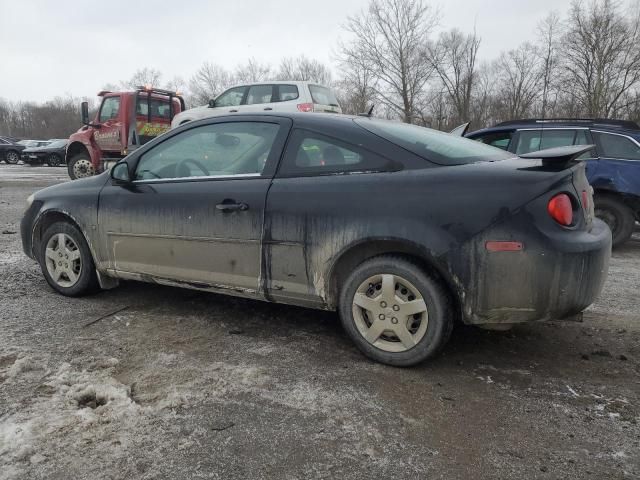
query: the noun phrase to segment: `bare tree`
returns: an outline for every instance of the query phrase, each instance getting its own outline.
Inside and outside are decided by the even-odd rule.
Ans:
[[[587,4],[578,0],[573,1],[569,14],[566,33],[563,37],[563,56],[565,60],[565,67],[569,74],[565,84],[565,90],[577,100],[586,116],[605,117],[613,114],[617,111],[620,100],[629,90],[637,86],[640,80],[640,9],[622,13],[619,3],[612,0],[592,0]]]
[[[429,58],[432,65],[439,77],[455,110],[455,116],[452,120],[457,124],[470,120],[471,101],[476,73],[476,60],[481,41],[475,31],[471,34],[465,34],[456,28],[446,32],[442,33],[438,41],[429,50]]]
[[[251,83],[265,81],[269,79],[272,75],[272,70],[270,65],[266,64],[262,64],[254,58],[250,58],[246,64],[238,65],[234,72],[234,83]]]
[[[232,77],[230,73],[222,67],[216,64],[209,62],[204,62],[191,79],[189,85],[192,102],[196,104],[206,104],[209,100],[214,98],[224,90],[230,86],[232,82]]]
[[[130,79],[122,83],[123,88],[134,88],[140,86],[146,86],[159,87],[161,82],[162,74],[159,70],[153,68],[146,67],[139,69],[134,73]]]
[[[331,84],[332,77],[330,68],[317,60],[313,59],[309,59],[303,55],[295,58],[289,57],[283,59],[280,64],[276,77],[279,80],[310,81],[316,82],[325,85]]]
[[[516,49],[503,53],[497,62],[499,88],[503,114],[508,118],[522,118],[529,112],[539,94],[540,88],[540,70],[538,60],[539,56],[536,47],[530,43],[526,42]]]
[[[341,56],[345,59],[358,59],[366,63],[377,80],[374,86],[375,92],[381,100],[407,123],[412,123],[417,114],[417,105],[424,94],[424,87],[433,74],[433,67],[427,60],[427,42],[438,18],[437,14],[421,0],[371,0],[368,8],[355,16],[349,17],[345,29],[354,36],[351,42],[340,46]]]
[[[561,31],[561,21],[557,12],[551,11],[539,24],[537,28],[538,38],[540,45],[538,50],[541,63],[542,75],[541,73],[542,93],[540,112],[541,118],[546,118],[549,112],[554,110],[555,101],[550,101],[554,95],[557,101],[558,89],[558,84],[557,79],[559,71],[559,43]]]

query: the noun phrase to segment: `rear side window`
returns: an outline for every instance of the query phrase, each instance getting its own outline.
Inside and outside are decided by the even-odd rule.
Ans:
[[[440,165],[460,165],[485,161],[495,161],[513,158],[513,154],[501,150],[472,140],[431,129],[398,122],[360,118],[353,121],[363,128],[423,158]]]
[[[520,131],[516,153],[520,155],[540,150],[564,146],[568,146],[576,144],[586,144],[586,131],[563,129],[561,130],[526,130]]]
[[[501,132],[489,134],[474,138],[476,140],[482,143],[493,146],[499,148],[503,150],[508,150],[513,135],[513,131],[506,132]]]
[[[139,96],[136,108],[136,116],[142,116],[147,117],[150,110],[151,114],[151,117],[166,119],[170,119],[170,103],[158,99],[143,97],[145,96]]]
[[[288,101],[297,99],[299,96],[298,87],[295,85],[289,85],[281,84],[277,86],[278,93],[276,101]]]
[[[271,103],[273,94],[273,85],[256,85],[249,87],[246,103],[247,105],[258,104]]]
[[[326,105],[338,107],[339,105],[335,95],[332,90],[326,87],[318,85],[309,85],[309,89],[312,97],[313,103],[322,105]]]
[[[633,141],[625,136],[596,132],[591,132],[603,157],[626,159],[640,160],[640,147]]]
[[[111,119],[117,118],[119,110],[120,102],[120,97],[109,97],[104,99],[100,112],[99,121],[103,122],[107,121]]]
[[[399,165],[374,153],[331,137],[300,129],[295,129],[292,134],[280,169],[279,176],[296,176],[321,175],[362,171],[390,171],[399,169]]]

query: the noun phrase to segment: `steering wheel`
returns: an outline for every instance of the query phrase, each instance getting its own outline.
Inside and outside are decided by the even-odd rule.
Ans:
[[[200,162],[194,159],[188,158],[183,160],[177,165],[176,170],[176,175],[179,177],[187,177],[192,176],[190,170],[187,165],[192,164],[194,165],[206,176],[210,175],[210,173],[204,165]]]

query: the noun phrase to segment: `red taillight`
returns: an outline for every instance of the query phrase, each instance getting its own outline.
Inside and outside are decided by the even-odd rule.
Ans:
[[[562,193],[555,196],[548,202],[548,211],[551,217],[557,222],[562,225],[567,226],[571,225],[573,221],[573,210],[571,200],[567,194]]]
[[[297,109],[301,112],[313,112],[314,108],[313,103],[303,103],[301,104],[297,104]]]
[[[586,190],[583,190],[581,195],[582,199],[582,204],[585,211],[588,211],[589,209],[589,196]]]

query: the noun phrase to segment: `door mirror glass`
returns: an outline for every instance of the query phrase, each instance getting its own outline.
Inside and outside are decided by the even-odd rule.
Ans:
[[[120,162],[113,167],[111,171],[111,178],[119,183],[130,183],[129,168],[128,164],[125,162]]]
[[[214,108],[216,107],[216,103],[215,99],[210,99],[208,103],[209,108]]]
[[[86,101],[81,103],[81,111],[82,121],[83,125],[87,125],[89,124],[89,120],[88,101],[87,103]]]

